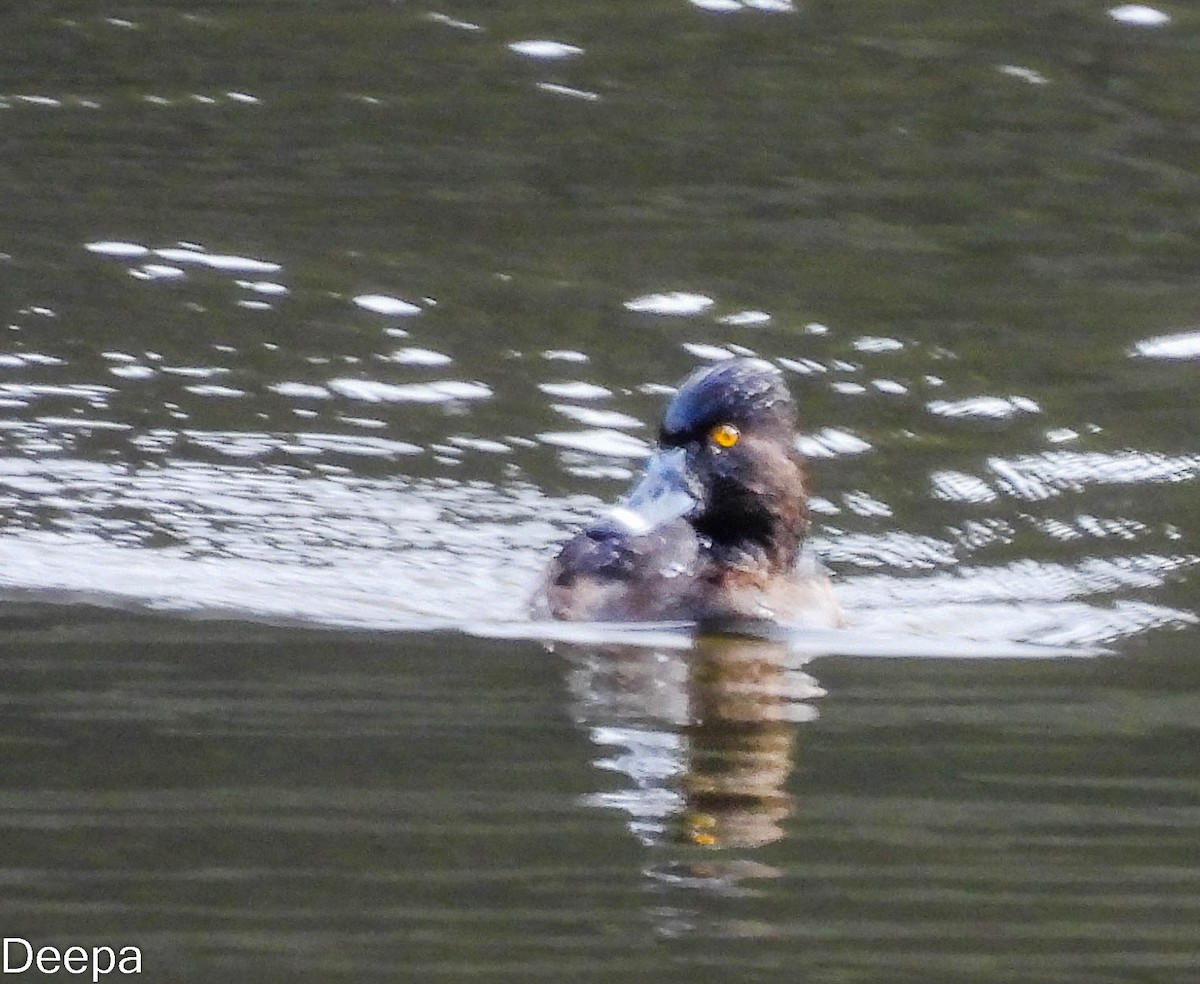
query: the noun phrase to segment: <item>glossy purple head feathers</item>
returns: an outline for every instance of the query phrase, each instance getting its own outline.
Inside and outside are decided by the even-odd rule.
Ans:
[[[694,438],[716,424],[730,423],[743,427],[778,427],[794,431],[796,424],[795,405],[779,371],[768,363],[755,359],[733,359],[697,370],[682,385],[666,408],[659,438],[664,446],[678,445]]]

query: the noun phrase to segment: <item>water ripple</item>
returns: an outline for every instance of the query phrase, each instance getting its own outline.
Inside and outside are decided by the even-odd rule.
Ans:
[[[625,302],[625,307],[631,311],[658,315],[679,316],[697,315],[705,311],[715,303],[713,298],[701,294],[676,291],[675,292],[650,294],[637,297]]]
[[[1038,490],[1038,497],[1044,498],[1050,491],[1077,490],[1090,485],[1114,485],[1175,483],[1194,480],[1200,472],[1200,454],[1178,455],[1125,449],[1111,452],[1058,450],[1016,456],[1008,459],[989,458],[989,467],[1018,486]]]
[[[456,608],[463,584],[498,570],[504,598],[483,612],[518,619],[547,551],[603,509],[593,497],[541,497],[537,518],[506,519],[475,532],[417,504],[473,496],[486,508],[504,488],[565,487],[616,497],[652,446],[644,438],[677,380],[695,362],[755,354],[788,372],[812,428],[796,444],[813,463],[813,545],[841,574],[839,590],[853,617],[884,611],[918,624],[914,598],[934,609],[992,605],[983,625],[1011,640],[1053,625],[1063,637],[1092,639],[1187,620],[1190,614],[1114,594],[1160,591],[1171,573],[1191,568],[1186,554],[1175,569],[1135,559],[1166,556],[1183,534],[1171,519],[1089,490],[1189,483],[1200,477],[1200,454],[1095,448],[1099,432],[1054,419],[1033,394],[930,399],[930,390],[963,392],[953,353],[889,331],[807,321],[744,303],[721,311],[714,290],[611,295],[608,303],[642,315],[689,318],[687,339],[662,338],[658,354],[674,367],[663,373],[640,364],[616,372],[573,334],[481,358],[468,346],[444,344],[451,306],[386,294],[294,286],[273,260],[185,241],[166,246],[99,236],[84,245],[89,254],[152,278],[175,278],[159,292],[121,279],[129,303],[154,293],[191,319],[217,309],[213,297],[304,312],[319,304],[334,330],[294,335],[267,310],[235,341],[223,329],[160,351],[131,335],[98,335],[93,349],[56,345],[70,309],[34,296],[14,307],[11,343],[0,355],[0,403],[10,410],[0,432],[0,506],[14,550],[41,549],[99,556],[104,548],[157,550],[151,557],[109,558],[94,569],[153,570],[116,591],[127,602],[171,606],[160,585],[180,585],[178,605],[198,612],[234,604],[233,592],[213,589],[213,564],[257,615],[400,627]],[[96,573],[43,577],[14,557],[9,589],[103,595],[112,586]],[[1137,344],[1140,356],[1179,356],[1194,341],[1186,331]],[[1005,433],[1035,445],[995,445],[995,424],[1037,416],[1037,431]],[[963,586],[973,573],[994,596],[970,598]],[[82,462],[126,463],[97,479]],[[395,600],[368,571],[384,572],[402,600]],[[337,567],[350,576],[313,579],[308,572]],[[971,456],[946,443],[945,420]],[[1039,544],[1062,565],[1040,568]],[[1010,562],[1019,543],[1031,567]],[[22,470],[11,463],[27,457],[43,464]],[[387,283],[387,276],[355,276],[360,283]],[[355,315],[350,305],[393,322]],[[380,520],[381,502],[396,519]]]
[[[1036,402],[1025,397],[1003,397],[981,396],[952,401],[940,400],[931,401],[926,405],[928,410],[937,416],[949,418],[966,418],[1000,420],[1007,419],[1023,414],[1035,414],[1041,411]]]
[[[515,53],[534,60],[559,60],[577,57],[583,53],[583,49],[577,46],[561,42],[549,40],[533,39],[510,43],[507,47]]]
[[[1133,349],[1133,354],[1148,358],[1175,360],[1182,360],[1200,358],[1200,331],[1191,330],[1152,338],[1137,342]]]
[[[326,383],[329,390],[356,400],[371,403],[439,403],[488,399],[492,396],[492,390],[482,383],[446,380],[427,383],[393,384],[372,380],[337,378]]]

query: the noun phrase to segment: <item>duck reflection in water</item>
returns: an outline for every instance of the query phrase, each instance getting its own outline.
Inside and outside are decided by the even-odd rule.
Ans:
[[[825,692],[800,666],[803,660],[781,643],[752,638],[700,636],[689,651],[664,651],[629,647],[565,648],[576,718],[601,750],[597,768],[620,775],[623,788],[592,794],[590,804],[626,811],[632,832],[646,845],[687,844],[707,848],[753,847],[780,839],[793,802],[785,787],[791,773],[796,724],[817,717],[812,700]]]

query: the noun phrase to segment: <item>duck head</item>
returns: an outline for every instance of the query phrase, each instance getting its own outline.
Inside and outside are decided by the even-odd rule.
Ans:
[[[752,359],[734,359],[695,371],[680,387],[665,410],[656,451],[635,485],[609,516],[609,521],[636,536],[650,533],[683,519],[690,524],[714,557],[727,564],[766,564],[770,570],[788,569],[794,564],[809,521],[802,461],[796,446],[796,408],[780,373],[768,363]]]

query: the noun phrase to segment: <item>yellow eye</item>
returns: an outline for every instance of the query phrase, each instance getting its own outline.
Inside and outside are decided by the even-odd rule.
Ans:
[[[721,424],[714,427],[709,434],[710,439],[713,443],[722,448],[730,448],[737,444],[740,437],[740,432],[736,427],[730,424]]]

